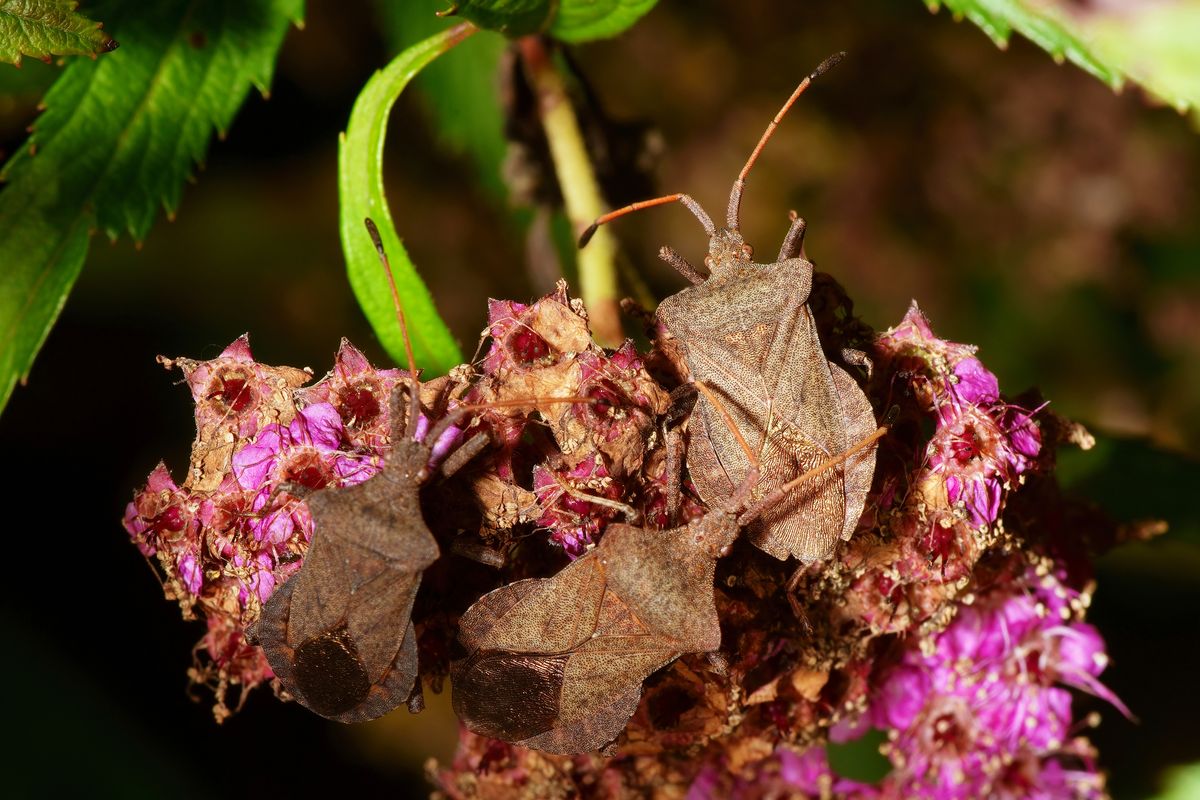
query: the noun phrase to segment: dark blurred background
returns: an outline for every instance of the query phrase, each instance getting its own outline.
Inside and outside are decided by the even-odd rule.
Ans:
[[[1002,53],[977,29],[912,0],[664,2],[624,36],[573,50],[576,65],[612,119],[648,125],[645,156],[658,154],[652,185],[663,192],[685,190],[720,215],[733,178],[768,120],[799,79],[835,49],[852,55],[803,97],[752,173],[743,209],[744,231],[762,255],[775,253],[793,207],[809,220],[808,254],[847,287],[865,321],[880,329],[897,322],[915,297],[943,336],[976,344],[1008,393],[1039,385],[1056,409],[1106,435],[1097,451],[1068,458],[1063,473],[1077,490],[1104,498],[1119,516],[1166,516],[1174,528],[1163,540],[1117,550],[1102,559],[1092,621],[1105,633],[1113,662],[1103,678],[1140,717],[1136,723],[1088,699],[1080,707],[1104,714],[1094,736],[1116,797],[1150,796],[1166,766],[1200,760],[1200,700],[1192,679],[1200,647],[1193,610],[1200,599],[1196,453],[1200,444],[1200,138],[1189,120],[1129,90],[1123,96],[1018,38]],[[336,138],[364,81],[400,47],[439,27],[431,0],[394,5],[309,0],[306,26],[287,38],[269,102],[253,96],[186,192],[176,221],[159,223],[141,247],[99,240],[25,387],[18,389],[0,422],[9,549],[0,622],[6,639],[0,672],[7,695],[4,792],[243,797],[352,791],[365,796],[424,796],[423,761],[451,754],[456,730],[443,699],[418,718],[401,711],[365,727],[343,728],[259,692],[223,727],[185,694],[186,672],[201,625],[180,621],[119,524],[124,505],[160,458],[180,477],[193,432],[187,389],[153,360],[157,354],[211,358],[245,330],[260,361],[327,370],[343,334],[380,363],[388,361],[358,310],[346,281],[337,232]],[[480,34],[397,104],[387,155],[389,196],[400,234],[468,354],[484,326],[487,297],[527,300],[545,284],[526,264],[528,211],[514,212],[503,190],[496,109],[450,89],[504,48],[501,40]],[[661,297],[682,285],[653,255],[667,242],[698,263],[706,244],[696,221],[676,207],[631,216],[614,226],[629,262]],[[55,69],[30,61],[20,74],[0,78],[0,148],[16,148]]]

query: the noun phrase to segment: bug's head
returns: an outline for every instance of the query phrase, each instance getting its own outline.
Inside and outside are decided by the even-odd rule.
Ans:
[[[705,258],[704,262],[711,276],[717,277],[735,267],[751,263],[753,256],[753,248],[744,239],[738,230],[725,228],[717,231],[709,237],[709,251]]]

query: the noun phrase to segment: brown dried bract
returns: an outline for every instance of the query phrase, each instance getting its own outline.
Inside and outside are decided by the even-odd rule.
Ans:
[[[273,422],[287,426],[297,413],[292,391],[308,382],[312,376],[310,371],[283,366],[273,367],[255,362],[250,353],[248,335],[244,334],[227,347],[217,358],[206,361],[159,356],[158,361],[169,370],[176,367],[182,370],[194,398],[197,433],[193,444],[190,465],[183,488],[197,492],[214,492],[229,472],[235,445]]]

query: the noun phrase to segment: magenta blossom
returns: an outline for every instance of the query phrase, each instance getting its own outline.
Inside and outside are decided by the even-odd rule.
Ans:
[[[538,465],[533,472],[534,492],[543,511],[536,523],[550,530],[550,539],[561,547],[573,559],[583,555],[595,542],[607,524],[619,514],[619,504],[613,503],[623,493],[623,486],[612,478],[601,459],[594,453],[574,467],[557,469]]]
[[[914,302],[901,324],[881,338],[883,348],[921,366],[917,371],[935,412],[936,430],[926,449],[929,469],[942,478],[949,503],[962,507],[973,526],[982,527],[995,523],[1003,512],[1004,497],[1018,482],[1022,473],[1029,469],[1041,448],[1041,434],[1033,418],[1035,412],[1002,402],[997,379],[975,355],[976,347],[938,339],[924,316]]]
[[[889,670],[870,697],[869,723],[889,732],[888,755],[895,769],[888,781],[895,795],[931,797],[946,800],[1003,795],[1012,780],[1027,786],[1071,785],[1065,797],[1102,797],[1103,780],[1093,771],[1078,771],[1076,754],[1087,745],[1072,738],[1071,693],[1062,684],[1097,694],[1125,708],[1096,678],[1106,665],[1103,642],[1092,627],[1077,620],[1077,613],[1087,602],[1081,593],[1063,586],[1054,575],[1039,577],[1031,570],[1024,580],[1030,586],[1026,592],[995,594],[960,608],[954,621],[926,647],[910,647],[900,664]]]
[[[338,412],[330,403],[319,403],[301,410],[287,427],[277,424],[269,425],[252,441],[234,454],[232,466],[234,476],[241,489],[256,492],[251,507],[253,514],[250,527],[255,539],[279,545],[291,539],[298,529],[306,540],[311,537],[312,523],[307,508],[293,502],[281,502],[278,493],[287,489],[320,489],[331,483],[341,486],[363,483],[382,467],[379,457],[345,451],[344,425]]]
[[[881,796],[879,789],[871,785],[835,776],[829,764],[824,747],[814,746],[802,752],[782,746],[770,757],[754,764],[747,774],[734,776],[719,764],[709,764],[699,772],[688,790],[685,800],[758,800],[762,798],[853,798],[857,800],[872,800]]]

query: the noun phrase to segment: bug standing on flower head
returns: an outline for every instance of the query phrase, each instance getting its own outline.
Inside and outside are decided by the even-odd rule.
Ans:
[[[413,711],[421,708],[416,635],[410,616],[423,573],[439,556],[439,547],[422,514],[420,492],[437,471],[446,478],[488,445],[488,435],[478,432],[446,457],[447,441],[477,406],[460,405],[446,412],[437,422],[426,426],[420,398],[421,386],[400,302],[377,229],[369,218],[366,224],[391,284],[409,367],[409,382],[398,385],[391,396],[391,450],[380,472],[362,484],[321,490],[306,498],[314,523],[313,540],[301,569],[268,599],[253,635],[283,687],[301,703],[319,715],[346,723],[372,720],[408,701]],[[498,401],[489,406],[588,401],[583,397]]]
[[[434,447],[462,416],[449,414],[422,436],[417,431],[421,416],[420,385],[403,314],[397,297],[396,306],[409,364],[409,383],[397,385],[391,397],[391,450],[380,473],[358,485],[320,490],[306,499],[314,522],[313,541],[300,571],[269,597],[254,635],[284,688],[302,704],[322,716],[344,722],[361,722],[381,716],[413,697],[418,669],[416,634],[410,618],[423,571],[437,559],[440,550],[420,511],[420,489],[432,475],[430,468]],[[462,464],[487,442],[477,436],[468,442],[453,463]],[[366,224],[386,268],[386,258],[375,226],[369,219]]]
[[[775,507],[795,491],[868,448],[886,431],[881,428],[755,502],[750,497],[758,476],[758,462],[717,397],[698,384],[743,450],[751,466],[741,485],[697,520],[669,530],[652,530],[625,524],[609,524],[599,545],[549,579],[527,579],[499,588],[477,601],[460,620],[459,641],[466,655],[452,665],[453,707],[467,728],[479,734],[554,753],[580,753],[602,748],[620,734],[638,706],[646,677],[686,653],[716,653],[722,641],[714,588],[716,562],[728,553],[743,527]]]
[[[694,284],[661,302],[656,313],[667,332],[681,343],[691,380],[705,382],[725,405],[761,463],[761,473],[752,495],[759,498],[868,435],[875,427],[875,415],[865,394],[846,370],[825,358],[808,302],[814,266],[802,256],[806,222],[795,214],[774,264],[752,263],[753,250],[740,233],[740,208],[748,174],[785,113],[814,80],[838,63],[845,54],[839,53],[823,61],[795,90],[768,126],[732,186],[724,229],[718,229],[697,201],[681,193],[639,202],[599,217],[584,233],[579,243],[583,247],[597,227],[632,211],[679,201],[700,221],[709,239],[706,277],[670,247],[662,247],[659,256]],[[874,472],[875,447],[869,447],[802,487],[752,525],[747,534],[757,546],[781,560],[792,556],[806,563],[830,557],[839,539],[848,539],[857,525]],[[731,495],[750,471],[751,462],[710,400],[700,395],[688,426],[687,467],[702,499],[711,504]],[[847,362],[865,364],[863,353],[846,352]]]

